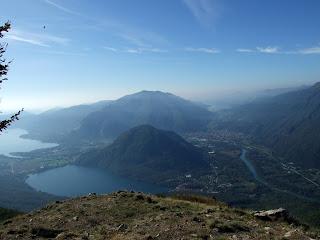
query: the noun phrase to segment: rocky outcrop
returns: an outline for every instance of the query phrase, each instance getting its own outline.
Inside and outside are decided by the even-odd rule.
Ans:
[[[280,221],[278,220],[284,221],[288,221],[290,217],[289,218],[289,214],[287,210],[283,208],[278,208],[280,209],[276,209],[264,211],[258,211],[254,213],[254,216],[257,218],[261,220],[268,221]]]

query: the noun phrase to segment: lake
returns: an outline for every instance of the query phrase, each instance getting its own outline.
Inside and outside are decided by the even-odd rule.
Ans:
[[[53,147],[58,146],[58,144],[52,143],[45,143],[37,140],[25,139],[20,137],[28,133],[26,130],[20,129],[10,129],[5,131],[1,134],[0,154],[11,157],[15,157],[11,154],[17,152],[29,152],[34,150]]]
[[[106,170],[102,169],[82,167],[80,166],[69,165],[64,167],[49,170],[39,173],[30,175],[26,180],[26,183],[37,190],[59,196],[64,196],[71,197],[83,195],[94,192],[99,194],[108,193],[124,189],[152,193],[163,193],[168,191],[168,189],[160,186],[130,179],[112,174]]]

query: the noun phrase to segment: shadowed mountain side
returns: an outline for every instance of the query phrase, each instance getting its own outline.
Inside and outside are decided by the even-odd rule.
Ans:
[[[180,133],[205,129],[213,116],[213,114],[205,108],[176,96],[169,93],[165,93],[158,91],[143,91],[141,92],[123,97],[113,102],[100,111],[91,114],[82,121],[80,130],[75,134],[85,138],[97,139],[102,138],[115,138],[125,131],[133,127],[144,124],[149,124],[161,129],[170,130]]]
[[[5,209],[0,207],[0,223],[5,220],[9,218],[11,218],[21,213],[17,212],[19,211],[9,209]]]
[[[205,153],[191,144],[187,142],[181,137],[173,132],[169,131],[160,130],[148,125],[143,125],[134,128],[122,134],[109,146],[103,149],[90,151],[80,156],[77,163],[81,165],[105,168],[110,170],[116,173],[128,176],[142,180],[154,181],[168,179],[180,175],[196,172],[200,174],[208,169],[208,165]]]
[[[318,83],[309,88],[284,94],[268,99],[241,106],[227,111],[221,112],[219,121],[214,121],[211,125],[212,128],[227,128],[240,131],[251,134],[256,140],[272,147],[277,152],[283,156],[289,161],[295,162],[302,166],[309,167],[315,167],[320,168],[320,83]]]

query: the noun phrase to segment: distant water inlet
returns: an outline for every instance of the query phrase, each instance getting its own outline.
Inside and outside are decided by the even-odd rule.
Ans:
[[[168,189],[157,185],[133,180],[123,177],[115,175],[103,169],[91,168],[69,165],[64,167],[52,169],[41,173],[30,175],[25,182],[36,190],[60,196],[66,196],[71,197],[83,195],[93,192],[101,194],[108,193],[120,190],[129,190],[140,191],[148,193],[164,193],[168,191]]]
[[[1,136],[0,153],[0,154],[11,157],[15,156],[11,153],[22,152],[27,152],[39,149],[49,148],[53,147],[58,146],[58,144],[52,143],[45,143],[40,141],[28,139],[21,138],[21,136],[26,134],[29,133],[25,130],[21,129],[10,129],[10,130],[3,132]]]

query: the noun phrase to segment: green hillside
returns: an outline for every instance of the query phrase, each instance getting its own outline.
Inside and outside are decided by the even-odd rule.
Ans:
[[[119,174],[130,176],[139,179],[155,181],[167,179],[181,175],[189,174],[195,172],[200,175],[208,169],[208,165],[206,156],[202,151],[186,141],[181,137],[173,132],[169,131],[160,130],[148,125],[143,125],[131,129],[121,135],[109,146],[100,150],[94,150],[86,153],[79,157],[78,164],[88,166],[100,167],[108,169]]]

